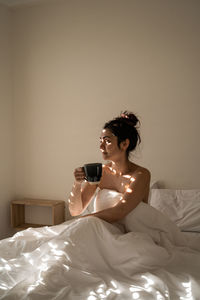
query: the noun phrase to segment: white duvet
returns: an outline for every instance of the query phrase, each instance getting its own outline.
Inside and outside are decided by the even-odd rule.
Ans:
[[[91,300],[100,299],[118,299],[122,300],[129,299],[175,299],[200,299],[200,249],[200,239],[186,239],[176,226],[165,218],[162,214],[146,204],[141,203],[134,211],[134,215],[129,214],[123,222],[124,226],[131,226],[131,218],[135,220],[131,232],[124,233],[119,226],[113,225],[94,217],[88,217],[72,220],[56,226],[37,228],[30,228],[17,234],[10,238],[0,241],[0,299],[14,299],[18,300],[41,299],[83,299]],[[110,191],[104,191],[102,197],[107,198]],[[149,219],[149,227],[146,219]],[[152,224],[152,217],[155,223]]]

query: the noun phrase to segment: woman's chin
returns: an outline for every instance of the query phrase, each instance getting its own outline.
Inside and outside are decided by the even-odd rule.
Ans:
[[[108,159],[109,155],[106,153],[102,153],[103,159],[106,160]]]

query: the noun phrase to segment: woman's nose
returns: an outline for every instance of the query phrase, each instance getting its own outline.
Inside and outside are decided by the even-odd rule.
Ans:
[[[100,149],[103,150],[105,149],[105,144],[103,140],[101,141],[100,142]]]

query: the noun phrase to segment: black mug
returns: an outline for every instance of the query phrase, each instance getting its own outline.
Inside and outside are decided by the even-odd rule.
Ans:
[[[84,164],[84,167],[85,177],[88,182],[92,184],[96,184],[99,183],[100,180],[102,175],[102,164],[100,163],[91,163],[87,164]]]

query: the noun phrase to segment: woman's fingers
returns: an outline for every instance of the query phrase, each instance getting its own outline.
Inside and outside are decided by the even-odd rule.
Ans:
[[[83,168],[81,167],[77,168],[74,170],[74,176],[77,182],[78,180],[79,182],[84,180],[85,178],[85,173]]]

